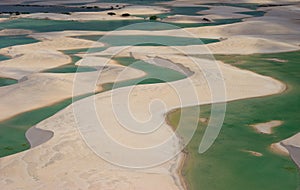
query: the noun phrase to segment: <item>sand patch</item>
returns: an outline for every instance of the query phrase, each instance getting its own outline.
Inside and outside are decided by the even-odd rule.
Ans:
[[[253,156],[260,157],[264,156],[263,155],[262,153],[254,151],[248,150],[243,150],[241,151],[246,152]]]
[[[276,127],[278,127],[283,124],[283,122],[279,120],[273,120],[265,123],[261,123],[249,125],[252,127],[256,130],[257,133],[268,134],[272,134],[272,129]]]
[[[289,61],[285,60],[276,58],[267,58],[269,59],[264,59],[266,60],[280,63],[285,63]]]
[[[22,35],[27,35],[32,34],[32,31],[31,30],[19,29],[2,29],[4,30],[0,30],[0,36],[7,36]]]

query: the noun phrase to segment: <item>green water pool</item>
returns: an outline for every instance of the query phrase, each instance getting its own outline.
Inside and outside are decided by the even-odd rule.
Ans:
[[[260,74],[270,76],[285,82],[288,86],[288,90],[281,94],[264,97],[231,102],[227,104],[226,118],[220,134],[214,144],[208,151],[203,154],[198,154],[198,147],[207,125],[206,123],[200,123],[196,132],[191,141],[186,148],[188,155],[182,173],[187,182],[191,190],[251,190],[255,189],[272,190],[294,190],[299,189],[300,185],[299,171],[296,166],[290,158],[278,155],[273,153],[269,150],[269,146],[273,143],[278,142],[291,136],[300,131],[299,125],[300,121],[299,115],[300,111],[300,66],[298,62],[300,58],[300,52],[240,56],[236,55],[216,56],[217,59],[222,60],[237,67],[253,71]],[[283,125],[275,129],[272,135],[257,134],[249,125],[252,124],[271,121],[269,120],[283,120]],[[168,118],[173,126],[176,126],[179,118],[180,109],[169,115]],[[201,115],[198,117],[204,117],[208,118],[210,113],[210,105],[205,106],[201,106]],[[242,150],[249,150],[262,153],[263,157],[256,157]],[[285,60],[289,62],[282,63],[270,60],[271,58],[275,58]],[[183,108],[187,111],[193,112],[193,107],[188,108]]]
[[[131,36],[130,35],[124,36],[107,36],[91,35],[89,36],[78,36],[77,38],[85,39],[94,41],[98,41],[103,43],[108,44],[111,46],[124,46],[128,45],[143,46],[179,46],[194,45],[198,45],[212,43],[219,42],[219,40],[217,39],[211,39],[203,38],[201,39],[189,37],[183,37],[161,36],[153,36],[141,35],[135,36],[137,35]]]
[[[17,36],[0,36],[0,48],[2,48],[16,45],[20,45],[32,43],[38,42],[39,41],[32,38],[28,37],[24,35],[19,35]],[[5,57],[1,58],[4,60],[5,60]],[[0,29],[1,27],[1,22],[0,24]]]
[[[111,31],[132,24],[142,23],[149,22],[149,20],[126,20],[104,21],[86,21],[82,22],[76,21],[63,21],[53,20],[39,19],[19,18],[21,19],[16,19],[3,22],[0,23],[0,28],[13,29],[26,29],[35,31],[40,32],[48,32],[70,30],[107,31]],[[194,23],[190,24],[182,23],[170,23],[170,25],[161,25],[160,27],[156,26],[155,28],[150,24],[145,25],[143,28],[138,28],[141,30],[163,30],[174,29],[174,25],[181,28],[192,27],[209,26],[227,24],[233,23],[242,21],[239,19],[220,19],[215,22],[209,23]],[[150,21],[153,22],[160,22],[158,21]]]
[[[14,84],[18,83],[18,81],[14,79],[6,78],[0,78],[0,87],[3,86],[11,85]]]

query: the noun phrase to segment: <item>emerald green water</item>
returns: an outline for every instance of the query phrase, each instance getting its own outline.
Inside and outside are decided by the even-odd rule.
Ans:
[[[55,114],[59,111],[63,109],[72,103],[72,102],[77,101],[86,97],[93,95],[92,93],[76,97],[67,99],[42,108],[36,109],[28,112],[22,113],[14,117],[0,122],[0,157],[2,157],[16,153],[31,148],[25,136],[26,131],[31,127],[48,118]]]
[[[60,110],[72,103],[72,98],[64,101],[57,103],[53,105],[20,114],[10,119],[0,122],[0,157],[9,155],[31,148],[25,136],[25,132],[31,127],[35,125],[41,121],[53,115]]]
[[[77,56],[71,55],[72,61],[70,64],[68,64],[53,68],[42,71],[45,73],[68,73],[85,72],[90,72],[98,70],[96,69],[91,67],[85,66],[78,66],[74,64],[81,59],[81,58]]]
[[[120,27],[135,23],[146,22],[144,21],[127,20],[115,21],[89,21],[85,22],[71,21],[46,20],[40,19],[27,19],[23,18],[21,19],[16,19],[0,23],[0,27],[8,29],[14,28],[17,29],[26,29],[33,30],[39,32],[50,32],[54,31],[73,30],[86,30],[105,31],[109,31],[114,30]]]
[[[185,75],[174,70],[158,66],[152,65],[140,60],[137,60],[131,57],[121,57],[117,58],[113,58],[117,61],[122,65],[141,70],[147,73],[147,75],[143,77],[136,79],[132,79],[130,80],[113,83],[109,83],[105,85],[106,90],[107,89],[113,89],[128,86],[143,84],[150,84],[168,82],[179,80],[186,78],[186,76]]]
[[[33,30],[39,32],[51,32],[56,31],[73,30],[77,30],[110,31],[115,30],[121,27],[130,25],[131,24],[141,23],[150,21],[146,20],[127,20],[105,21],[87,21],[83,22],[75,21],[63,21],[53,20],[33,19],[29,19],[23,18],[21,19],[16,19],[3,22],[0,23],[0,28],[13,29],[24,29]],[[163,25],[159,27],[157,25],[154,29],[152,25],[147,24],[142,28],[137,29],[144,30],[163,30],[174,29],[175,26],[181,27],[179,28],[202,26],[217,25],[233,23],[242,21],[239,19],[225,19],[223,20],[218,20],[214,23],[195,23],[191,24],[179,23],[169,23],[174,26]],[[158,21],[151,21],[154,22],[160,22]],[[137,28],[132,28],[135,29]]]
[[[10,59],[9,57],[2,55],[0,55],[0,61],[2,61]]]
[[[257,17],[259,17],[264,16],[265,12],[263,11],[250,11],[246,12],[236,12],[239,14],[243,14],[252,16]]]
[[[255,189],[272,190],[294,190],[300,188],[299,177],[299,171],[296,166],[289,157],[281,156],[273,153],[269,150],[269,146],[274,142],[278,142],[291,136],[300,131],[299,125],[300,121],[299,115],[300,111],[300,66],[298,62],[300,58],[300,52],[292,52],[288,53],[270,54],[260,55],[238,56],[230,55],[226,56],[218,55],[216,58],[243,69],[250,70],[260,74],[270,76],[285,82],[288,86],[288,90],[281,94],[265,97],[242,100],[231,102],[227,104],[226,118],[220,134],[211,148],[203,154],[198,154],[198,147],[205,130],[207,124],[200,123],[196,132],[191,141],[186,148],[188,154],[188,158],[186,162],[182,173],[186,180],[190,189],[195,190],[251,190]],[[281,120],[285,123],[274,130],[274,134],[268,135],[262,134],[258,134],[248,125],[257,123],[270,121],[271,120]],[[180,110],[169,115],[168,118],[175,127],[178,122]],[[205,106],[201,106],[201,115],[198,117],[209,117],[210,111],[210,105]],[[263,157],[256,157],[242,150],[247,150],[256,151],[262,153]],[[275,58],[289,60],[285,63],[281,63],[265,60],[269,58]],[[193,112],[193,107],[188,108],[183,108],[187,111]]]
[[[129,45],[136,44],[136,46],[180,46],[193,45],[197,45],[201,44],[200,41],[204,44],[219,42],[219,40],[215,39],[199,38],[201,39],[195,38],[182,37],[162,36],[155,36],[139,35],[129,36],[131,35],[125,36],[107,36],[103,37],[98,35],[95,35],[91,36],[78,36],[77,38],[85,39],[95,41],[97,41],[108,44],[112,46],[124,46]]]
[[[235,7],[246,8],[250,9],[255,10],[258,8],[259,8],[259,4],[253,3],[207,3],[203,5],[221,6],[228,6]]]
[[[18,83],[18,81],[14,79],[6,78],[0,78],[0,87],[3,86],[11,85],[14,84]]]
[[[0,36],[0,48],[2,48],[16,45],[20,45],[32,43],[38,42],[39,41],[34,39],[23,35],[18,35],[20,36]],[[0,24],[0,29],[1,27],[1,22]]]

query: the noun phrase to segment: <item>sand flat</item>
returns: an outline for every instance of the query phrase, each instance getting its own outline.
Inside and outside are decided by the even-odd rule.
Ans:
[[[28,35],[33,33],[34,32],[30,30],[20,29],[4,29],[0,30],[0,36],[6,36],[21,35]]]

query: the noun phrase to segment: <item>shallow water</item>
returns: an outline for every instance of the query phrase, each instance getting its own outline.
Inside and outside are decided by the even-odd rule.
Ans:
[[[71,54],[72,62],[69,64],[68,64],[53,68],[42,71],[42,72],[47,73],[65,73],[88,72],[96,71],[98,69],[96,69],[92,67],[82,66],[78,66],[74,64],[82,58],[72,55]],[[74,50],[73,52],[75,52]]]
[[[54,31],[75,30],[82,30],[87,31],[85,30],[104,31],[110,31],[115,30],[121,27],[127,26],[131,24],[141,23],[145,22],[149,22],[149,20],[127,20],[105,21],[86,21],[82,22],[76,21],[61,21],[53,20],[31,19],[27,19],[16,19],[8,21],[2,22],[0,24],[0,28],[13,29],[24,29],[33,30],[39,32],[50,32]],[[187,23],[189,24],[183,23],[170,23],[169,22],[170,26],[164,25],[160,25],[160,27],[154,27],[150,24],[145,25],[143,28],[138,28],[141,30],[161,30],[174,29],[174,25],[181,28],[192,27],[209,26],[227,24],[239,22],[242,20],[240,19],[223,19],[221,20],[217,20],[213,23]],[[154,22],[159,22],[157,21],[151,21]]]
[[[289,157],[280,156],[271,152],[268,147],[273,143],[281,141],[299,132],[300,96],[300,65],[297,63],[300,58],[300,52],[260,55],[238,56],[217,56],[217,59],[221,60],[241,68],[251,70],[258,73],[276,78],[288,84],[288,90],[282,94],[231,102],[227,104],[226,118],[220,134],[214,144],[208,151],[203,154],[198,154],[198,147],[207,124],[201,122],[192,140],[186,148],[188,152],[188,158],[183,171],[183,175],[186,179],[191,189],[196,190],[200,189],[213,190],[251,190],[255,189],[274,190],[294,190],[300,187],[300,183],[299,171],[296,166]],[[283,120],[283,125],[275,129],[272,135],[257,134],[249,125],[252,124],[270,121],[271,120]],[[198,117],[209,117],[210,111],[210,106],[201,106],[201,115]],[[169,118],[176,127],[179,117],[179,111],[169,114]],[[263,157],[256,157],[242,150],[247,150],[256,151],[262,153]],[[289,61],[286,63],[281,63],[265,60],[268,58],[277,58]],[[189,108],[183,108],[187,111],[193,111],[193,107]]]
[[[107,44],[109,44],[109,46],[124,46],[133,44],[136,46],[179,46],[194,45],[198,45],[212,43],[219,42],[219,40],[217,39],[196,38],[188,37],[183,37],[161,36],[148,36],[142,35],[134,36],[127,35],[129,36],[80,36],[76,38],[78,38],[101,42]]]
[[[60,110],[72,103],[72,98],[64,101],[57,103],[51,106],[49,106],[35,110],[20,114],[10,119],[0,122],[0,157],[9,155],[31,148],[25,136],[25,132],[32,126],[49,117],[53,115]]]
[[[16,45],[20,45],[32,43],[38,42],[38,40],[28,37],[24,35],[19,35],[17,36],[0,36],[0,48],[2,48]],[[1,28],[1,22],[0,24],[0,30]],[[2,58],[5,60],[5,57]],[[0,60],[1,62],[1,57]]]
[[[117,82],[113,84],[107,84],[104,86],[108,89],[113,89],[128,86],[143,84],[148,84],[161,83],[174,81],[179,80],[186,78],[186,75],[174,70],[150,64],[143,61],[132,58],[124,57],[120,57],[122,58],[115,58],[116,62],[117,61],[122,65],[134,68],[140,70],[141,70],[147,73],[147,75],[143,77],[137,79],[133,79],[125,81]]]
[[[11,85],[14,84],[18,83],[18,81],[14,79],[6,78],[0,78],[0,87],[3,86]]]

